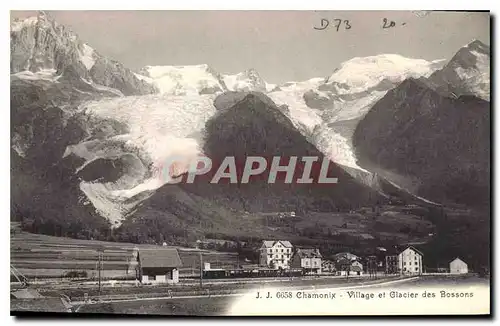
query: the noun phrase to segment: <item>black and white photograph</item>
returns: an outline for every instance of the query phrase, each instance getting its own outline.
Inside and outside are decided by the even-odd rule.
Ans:
[[[490,85],[491,12],[471,11],[175,10],[11,10],[10,19],[10,316],[95,316],[155,317],[189,316],[402,316],[407,315],[490,316],[490,276],[492,256],[492,129]]]

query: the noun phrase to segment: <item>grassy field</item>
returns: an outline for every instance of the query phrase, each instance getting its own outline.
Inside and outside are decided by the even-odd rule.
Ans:
[[[144,314],[151,315],[169,315],[192,316],[210,316],[223,315],[227,313],[231,303],[234,298],[230,297],[216,297],[214,298],[181,298],[173,300],[159,300],[128,302],[110,303],[95,305],[88,305],[80,308],[79,313],[106,313],[117,314],[140,315]]]
[[[101,272],[102,278],[132,278],[136,275],[132,264],[134,248],[142,249],[147,248],[162,248],[161,246],[147,245],[138,245],[130,243],[122,243],[74,239],[27,233],[19,231],[11,234],[11,243],[10,258],[11,264],[29,279],[48,278],[59,278],[72,271],[86,271],[89,278],[97,277],[98,248],[103,250],[103,268]],[[183,265],[180,270],[181,275],[199,274],[200,263],[199,258],[199,252],[203,253],[203,261],[211,263],[215,267],[224,267],[235,266],[238,262],[238,255],[234,253],[219,252],[189,248],[175,247],[179,250],[179,254]]]

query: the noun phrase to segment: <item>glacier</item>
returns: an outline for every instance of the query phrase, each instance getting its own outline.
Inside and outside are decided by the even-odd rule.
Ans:
[[[154,94],[154,95],[118,97],[86,102],[79,106],[78,113],[88,116],[91,121],[102,120],[106,121],[113,120],[127,127],[121,134],[112,134],[98,139],[92,136],[85,141],[67,147],[65,156],[72,154],[85,159],[84,163],[77,172],[81,170],[96,160],[106,158],[126,160],[126,173],[115,182],[82,181],[80,187],[95,208],[115,226],[119,226],[126,213],[155,190],[170,181],[170,176],[163,170],[165,161],[175,157],[177,162],[175,174],[186,172],[191,161],[203,153],[202,131],[207,120],[217,112],[213,104],[216,95],[203,95],[177,96],[165,94]],[[91,122],[88,127],[88,134],[95,135]]]

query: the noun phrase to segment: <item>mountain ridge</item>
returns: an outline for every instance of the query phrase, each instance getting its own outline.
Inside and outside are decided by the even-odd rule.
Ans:
[[[155,93],[156,89],[141,81],[128,69],[118,62],[104,57],[80,39],[76,34],[59,24],[44,12],[39,12],[37,16],[20,21],[15,20],[11,24],[11,51],[10,70],[12,74],[28,71],[35,73],[43,71],[53,75],[66,75],[72,78],[80,78],[91,81],[99,85],[116,89],[126,95],[134,95]]]

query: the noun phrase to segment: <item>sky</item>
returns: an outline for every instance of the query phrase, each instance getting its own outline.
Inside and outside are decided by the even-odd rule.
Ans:
[[[47,11],[57,22],[68,27],[99,53],[121,62],[127,67],[137,70],[147,65],[179,65],[208,64],[220,73],[237,73],[253,67],[267,82],[276,83],[304,80],[315,77],[328,77],[342,62],[353,58],[388,53],[429,60],[449,59],[463,46],[475,39],[490,45],[490,23],[489,12],[429,12],[425,15],[407,11]],[[11,11],[11,19],[33,16],[37,12]],[[388,27],[393,20],[395,27],[383,28],[385,17]],[[343,20],[337,32],[336,19]],[[327,25],[326,20],[330,23],[325,29],[318,29]]]

